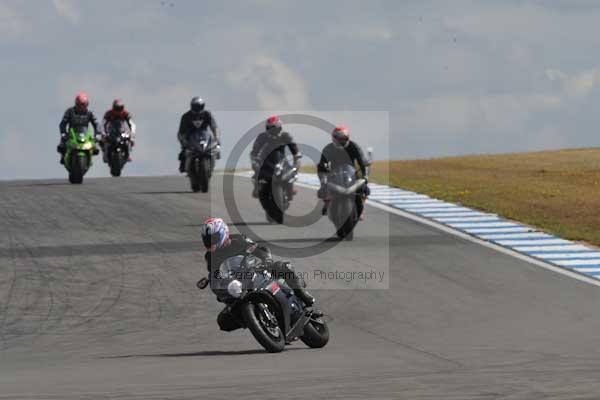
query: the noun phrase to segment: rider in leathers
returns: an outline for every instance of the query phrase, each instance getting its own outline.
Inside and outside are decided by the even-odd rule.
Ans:
[[[119,99],[115,99],[112,104],[112,108],[105,112],[103,123],[105,135],[103,139],[103,161],[108,164],[108,154],[112,139],[111,135],[114,132],[111,132],[112,124],[117,121],[125,121],[129,127],[131,133],[129,143],[132,148],[135,144],[136,127],[131,114],[125,107],[124,103]],[[130,156],[128,161],[131,161],[131,149],[130,147],[129,152]]]
[[[278,116],[272,116],[265,122],[265,132],[259,134],[255,140],[253,147],[250,154],[254,175],[252,179],[254,184],[253,197],[258,197],[258,180],[262,177],[261,175],[266,173],[264,166],[266,161],[277,158],[278,153],[284,153],[287,146],[294,158],[294,163],[296,168],[300,167],[299,161],[302,157],[297,145],[290,133],[282,130],[282,123]],[[290,199],[294,196],[293,184],[288,186],[288,198]]]
[[[327,175],[341,165],[349,164],[353,166],[358,163],[362,179],[368,180],[368,174],[367,167],[371,164],[365,157],[361,147],[355,142],[350,140],[350,132],[348,128],[344,126],[336,126],[332,132],[332,143],[328,144],[322,151],[320,161],[317,167],[318,176],[321,183],[321,186],[318,192],[318,197],[324,200],[324,206],[321,214],[326,215],[329,204],[326,187]],[[364,201],[370,193],[367,182],[357,194],[356,199],[356,208],[358,216],[361,217],[364,209]]]
[[[300,275],[296,274],[289,262],[273,261],[270,250],[266,247],[258,245],[250,239],[240,234],[229,234],[229,228],[221,218],[208,218],[200,228],[203,242],[207,250],[205,257],[208,272],[210,280],[219,279],[219,266],[227,259],[234,256],[251,254],[261,259],[273,277],[277,279],[282,278],[293,289],[295,294],[309,307],[314,303],[314,298],[305,288],[306,284]],[[217,320],[222,330],[235,330],[228,306],[219,315]]]
[[[217,153],[216,158],[220,159],[220,136],[217,124],[211,112],[205,109],[205,101],[198,97],[193,97],[190,103],[190,110],[182,115],[177,136],[181,146],[181,150],[179,154],[179,159],[180,163],[179,170],[181,173],[185,172],[185,148],[190,135],[193,131],[210,129],[217,144]]]
[[[60,163],[64,165],[64,155],[66,151],[66,142],[68,138],[68,129],[73,128],[77,130],[79,128],[83,128],[87,129],[90,123],[93,126],[96,138],[101,138],[102,132],[95,116],[88,108],[89,104],[88,94],[81,92],[76,95],[74,107],[71,107],[66,110],[59,125],[60,135],[60,141],[56,151],[61,154]],[[98,149],[94,148],[94,154],[98,154]]]

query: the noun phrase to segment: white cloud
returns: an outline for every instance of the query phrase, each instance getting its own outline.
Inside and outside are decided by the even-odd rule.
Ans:
[[[13,9],[6,4],[0,2],[0,41],[5,40],[12,40],[20,38],[29,32],[31,28],[29,23],[23,18]]]
[[[119,81],[106,74],[82,74],[78,75],[68,75],[61,77],[58,84],[59,92],[59,98],[62,104],[72,104],[76,92],[83,91],[88,93],[93,108],[108,106],[114,98],[121,98],[127,103],[132,105],[136,112],[164,114],[162,113],[178,113],[183,107],[187,108],[189,100],[194,95],[190,89],[193,85],[178,84],[174,85],[160,85],[152,86],[140,81],[134,81],[126,79]]]
[[[449,29],[471,34],[480,37],[503,37],[515,35],[525,35],[531,37],[538,37],[540,30],[547,30],[552,14],[549,10],[530,4],[517,5],[515,4],[489,3],[488,7],[469,7],[467,12],[461,12],[448,16],[443,19],[445,26]]]
[[[560,82],[565,93],[571,97],[584,97],[590,94],[600,83],[600,69],[594,69],[574,74],[568,74],[558,69],[547,69],[546,74],[547,78],[552,81],[556,81]]]
[[[478,96],[474,95],[443,95],[422,99],[405,101],[401,103],[399,109],[401,114],[402,128],[411,131],[437,131],[458,134],[468,132],[472,130],[491,131],[508,131],[521,125],[535,113],[559,109],[564,104],[559,96],[549,93],[541,94],[501,95]]]
[[[75,24],[79,23],[81,16],[79,9],[73,1],[69,0],[53,0],[53,4],[56,11],[59,15],[71,23]]]
[[[308,109],[308,90],[304,79],[279,60],[273,58],[262,56],[255,56],[247,59],[240,68],[227,74],[225,79],[230,85],[235,86],[239,85],[256,93],[256,99],[262,110],[287,109]]]
[[[334,38],[336,37],[340,37],[348,39],[367,40],[389,40],[393,39],[395,34],[394,31],[385,25],[372,25],[368,26],[352,24],[351,26],[341,26],[335,25],[329,28],[328,35]]]

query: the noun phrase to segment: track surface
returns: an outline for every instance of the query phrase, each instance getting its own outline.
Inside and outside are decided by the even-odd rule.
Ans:
[[[71,186],[60,181],[0,182],[0,399],[223,399],[240,398],[475,399],[597,399],[600,392],[600,289],[370,207],[366,221],[357,228],[355,242],[342,244],[315,258],[324,263],[357,268],[390,261],[389,290],[315,290],[323,310],[330,315],[331,343],[324,349],[312,350],[297,342],[281,355],[265,354],[247,331],[221,333],[214,320],[221,308],[210,291],[198,291],[193,283],[205,273],[196,226],[207,216],[225,214],[219,177],[215,178],[212,195],[190,194],[184,177],[150,178],[89,179],[81,186]],[[257,201],[249,197],[249,180],[238,181],[238,201],[246,220],[262,237],[293,245],[328,235],[329,224],[326,220],[301,231],[265,225]],[[300,190],[293,208],[314,206],[314,191]],[[299,269],[309,268],[315,259],[296,260]],[[388,221],[390,251],[382,243],[386,243]]]

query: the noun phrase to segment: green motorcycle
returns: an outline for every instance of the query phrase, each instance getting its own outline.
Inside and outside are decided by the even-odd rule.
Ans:
[[[83,177],[92,165],[92,157],[98,154],[98,150],[96,147],[96,141],[93,132],[93,128],[89,127],[76,128],[69,128],[69,135],[66,144],[66,150],[64,154],[64,163],[65,167],[69,173],[69,182],[73,184],[81,184],[83,181]]]

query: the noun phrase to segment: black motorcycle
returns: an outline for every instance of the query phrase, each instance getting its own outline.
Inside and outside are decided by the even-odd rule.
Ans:
[[[365,179],[358,179],[355,168],[350,165],[342,165],[330,173],[327,179],[327,188],[330,204],[328,210],[328,217],[332,221],[336,228],[337,235],[340,239],[353,240],[353,230],[359,219],[359,216],[356,207],[357,196],[361,196],[359,192],[366,183]]]
[[[119,177],[125,164],[128,162],[131,150],[131,131],[127,122],[123,120],[118,120],[111,123],[109,129],[106,139],[109,141],[108,151],[108,155],[107,157],[111,175],[115,177]]]
[[[186,171],[189,178],[192,191],[195,192],[201,191],[204,193],[208,192],[210,179],[214,168],[216,155],[218,151],[217,144],[210,132],[206,130],[199,130],[190,134],[186,147]]]
[[[293,195],[292,189],[294,183],[297,179],[298,170],[288,157],[279,152],[275,152],[263,162],[258,175],[258,190],[259,200],[266,213],[267,220],[270,222],[283,223],[285,211],[288,209]]]
[[[275,279],[263,264],[262,260],[249,254],[230,257],[221,264],[218,271],[213,271],[210,280],[211,287],[219,300],[227,305],[225,310],[219,315],[218,322],[222,330],[231,331],[241,328],[248,328],[259,343],[269,352],[281,352],[287,344],[299,339],[311,348],[322,348],[329,342],[329,330],[321,312],[305,306],[283,279]],[[202,289],[208,285],[210,279],[204,278],[196,284]]]

